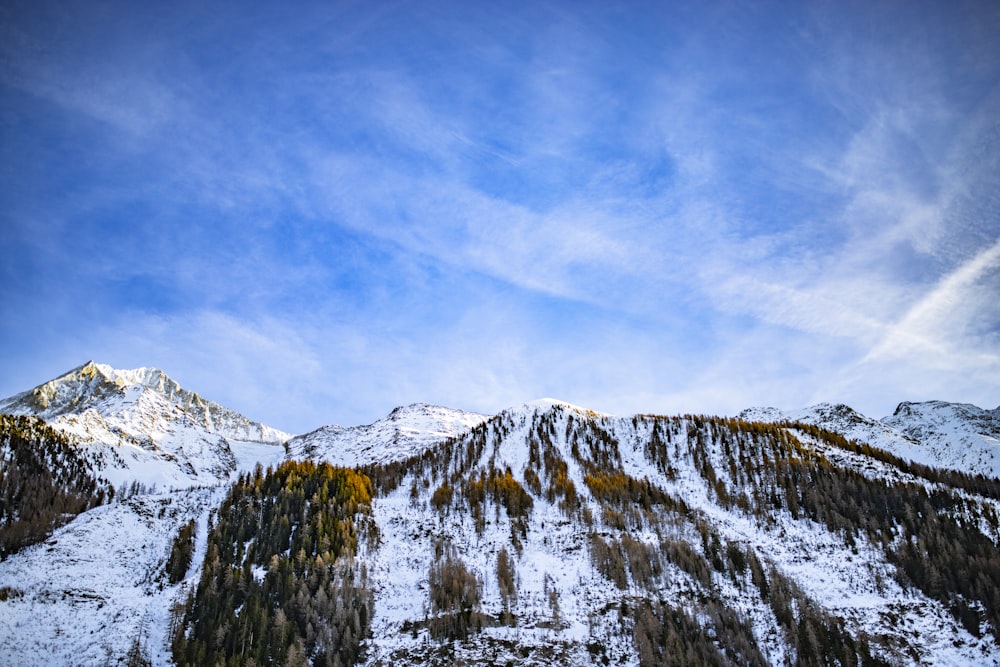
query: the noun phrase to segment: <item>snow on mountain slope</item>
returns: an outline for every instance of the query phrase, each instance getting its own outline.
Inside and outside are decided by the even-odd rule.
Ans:
[[[420,403],[394,409],[388,416],[369,425],[346,427],[336,425],[326,426],[309,433],[291,438],[286,445],[289,459],[311,459],[349,467],[403,460],[415,455],[440,442],[459,435],[487,420],[488,416],[464,411]]]
[[[54,427],[72,434],[86,451],[97,472],[119,487],[134,483],[150,486],[183,487],[199,484],[212,484],[227,479],[243,465],[252,467],[256,459],[279,460],[284,453],[281,445],[290,435],[254,421],[184,389],[160,371],[146,368],[124,371],[115,370],[105,365],[89,362],[60,377],[0,402],[0,413],[38,416]]]
[[[922,447],[939,466],[980,473],[1000,479],[1000,407],[993,410],[985,410],[973,405],[932,401],[920,403],[902,402],[896,409],[893,415],[883,418],[881,423],[920,443]]]
[[[0,401],[0,412],[11,414],[31,414],[47,420],[66,414],[79,414],[92,407],[102,414],[114,411],[128,388],[134,393],[156,395],[166,403],[179,409],[187,422],[201,425],[206,430],[234,440],[283,444],[291,435],[247,418],[232,410],[185,389],[158,369],[148,368],[119,370],[90,361],[63,375],[30,390]]]
[[[330,461],[336,465],[391,464],[370,469],[377,491],[371,508],[379,536],[359,549],[375,599],[365,665],[376,666],[477,664],[562,665],[614,664],[645,667],[652,664],[638,632],[655,608],[688,618],[707,640],[740,664],[794,664],[809,632],[840,632],[870,642],[874,656],[901,665],[1000,665],[1000,647],[986,607],[971,599],[972,621],[950,606],[963,595],[930,597],[935,589],[901,577],[903,547],[931,543],[904,531],[901,515],[873,529],[876,506],[859,505],[864,520],[851,525],[850,487],[869,500],[888,489],[933,491],[947,500],[940,515],[991,548],[1000,543],[998,498],[947,487],[795,427],[767,428],[737,420],[649,416],[615,417],[544,398],[491,417],[423,404],[402,407],[367,427],[326,427],[275,446],[279,434],[184,391],[157,370],[118,371],[89,363],[56,380],[1,402],[0,411],[39,415],[80,439],[102,474],[119,483],[137,480],[182,491],[141,494],[85,512],[40,544],[24,549],[0,564],[0,664],[120,664],[136,639],[153,665],[170,665],[171,609],[195,587],[205,555],[209,516],[220,504],[234,471],[275,464],[287,457]],[[788,419],[811,423],[921,462],[953,461],[954,442],[988,446],[996,436],[994,412],[947,404],[902,404],[893,420],[874,421],[844,406],[819,405],[793,414],[765,408],[745,411],[743,419],[771,423]],[[449,545],[480,584],[482,630],[465,639],[434,640],[429,628],[447,614],[433,607],[429,571],[443,545]],[[164,573],[172,539],[187,520],[197,520],[197,549],[184,583],[170,586]],[[501,552],[510,556],[516,593],[505,593],[497,574]],[[806,489],[830,488],[830,504],[809,510]],[[777,601],[782,594],[794,598],[786,613]],[[969,562],[955,561],[952,569],[972,572]],[[941,441],[941,452],[924,444]]]
[[[823,403],[803,409],[784,412],[775,408],[749,408],[738,415],[741,419],[771,423],[794,421],[812,424],[889,452],[905,460],[925,465],[966,473],[1000,477],[1000,410],[988,411],[974,406],[936,401],[928,403],[902,403],[892,416],[876,420],[859,413],[847,405]]]
[[[885,450],[903,459],[926,465],[939,465],[936,458],[917,441],[882,423],[866,416],[843,404],[832,404],[824,403],[800,410],[788,412],[787,419],[816,425],[840,434],[847,438],[867,443]]]
[[[220,503],[225,489],[215,488],[174,492],[169,495],[141,495],[90,510],[57,531],[46,542],[27,548],[0,563],[0,581],[9,594],[0,605],[0,664],[25,666],[121,664],[136,639],[156,666],[170,664],[167,638],[171,607],[197,579],[197,568],[190,568],[187,580],[169,586],[164,568],[173,538],[181,525],[194,518],[198,539],[194,557],[197,564],[204,558],[208,512]]]
[[[663,572],[644,584],[632,566],[622,565],[620,584],[610,580],[595,549],[601,542],[665,553],[668,544],[681,542],[693,548],[697,558],[713,559],[712,550],[754,554],[804,590],[810,604],[842,620],[849,632],[882,638],[880,656],[910,664],[943,665],[1000,664],[1000,646],[969,634],[940,603],[896,582],[886,553],[863,540],[851,543],[821,524],[780,511],[762,517],[720,501],[718,484],[738,490],[733,464],[761,456],[749,432],[727,442],[719,426],[681,419],[596,417],[559,405],[532,404],[502,413],[458,439],[447,452],[438,447],[436,463],[417,463],[393,491],[375,501],[374,513],[381,532],[381,546],[365,555],[376,596],[368,665],[495,664],[641,664],[628,615],[652,599],[664,600],[705,620],[712,617],[706,598],[739,612],[752,629],[753,639],[768,665],[796,661],[776,613],[749,582],[720,565],[702,570],[664,558]],[[424,625],[428,616],[428,570],[441,539],[453,545],[463,562],[483,582],[482,612],[493,619],[503,616],[505,603],[497,579],[498,552],[505,548],[514,558],[517,586],[514,627],[493,624],[471,639],[441,645],[429,640]],[[469,480],[485,479],[488,470],[509,471],[530,488],[528,469],[538,469],[543,481],[523,524],[498,504],[476,520],[465,486]],[[618,470],[644,489],[646,482],[674,499],[652,514],[634,513],[637,506],[627,501],[619,511],[596,494],[602,485],[624,484]],[[661,445],[669,460],[657,463],[650,456]]]

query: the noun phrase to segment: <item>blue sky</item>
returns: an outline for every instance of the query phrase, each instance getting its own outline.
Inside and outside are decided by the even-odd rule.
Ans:
[[[635,3],[253,3],[14,2],[0,9],[0,395],[25,390],[91,358],[121,368],[155,366],[208,397],[288,431],[374,421],[396,405],[422,401],[487,412],[547,395],[612,413],[734,413],[753,404],[795,409],[821,401],[845,402],[878,418],[902,400],[946,399],[996,407],[1000,390],[1000,4],[987,2]]]

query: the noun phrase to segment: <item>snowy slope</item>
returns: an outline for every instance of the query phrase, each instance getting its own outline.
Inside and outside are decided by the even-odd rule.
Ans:
[[[691,421],[674,421],[676,452],[667,475],[647,455],[656,419],[599,417],[564,406],[532,404],[502,413],[457,441],[454,452],[481,450],[469,460],[451,463],[450,471],[414,470],[390,496],[377,500],[374,508],[383,544],[368,555],[377,599],[368,665],[443,664],[458,658],[473,664],[599,664],[606,656],[611,664],[639,665],[635,646],[618,613],[624,604],[636,608],[648,594],[630,574],[626,588],[616,587],[596,569],[589,547],[591,533],[609,540],[633,539],[657,547],[666,537],[685,541],[701,552],[701,538],[693,523],[682,518],[620,526],[604,513],[585,482],[586,443],[615,441],[616,467],[635,479],[648,480],[686,503],[694,521],[710,526],[723,540],[751,550],[798,584],[813,602],[844,621],[850,631],[895,638],[882,656],[910,664],[943,665],[1000,664],[1000,646],[969,635],[939,603],[894,582],[885,553],[864,544],[849,545],[819,524],[780,513],[765,521],[721,506],[695,458],[683,452],[699,427]],[[554,455],[566,462],[568,475],[583,502],[574,519],[556,503],[537,496],[520,551],[512,544],[512,521],[500,510],[486,514],[485,528],[478,531],[468,511],[434,509],[428,498],[441,479],[466,476],[489,467],[514,470],[517,478],[530,462],[532,442],[550,441]],[[484,583],[483,611],[496,618],[503,610],[496,574],[497,553],[504,547],[515,557],[518,583],[517,627],[488,627],[476,638],[442,647],[429,640],[425,631],[403,632],[403,628],[418,627],[428,613],[427,573],[437,539],[447,539]],[[708,588],[669,562],[653,596],[695,611],[705,596],[714,596],[749,619],[759,648],[769,664],[782,664],[791,657],[773,612],[747,584],[715,571]],[[726,478],[727,458],[719,444],[708,442],[709,457],[719,478]],[[585,508],[595,520],[589,525],[578,519]]]
[[[803,591],[796,613],[808,607],[829,615],[854,637],[869,636],[876,656],[900,665],[1000,665],[1000,648],[988,626],[976,637],[940,601],[896,580],[896,566],[885,550],[858,534],[853,539],[772,500],[786,491],[767,486],[782,432],[791,434],[793,458],[821,463],[817,469],[851,470],[874,482],[948,491],[939,484],[793,428],[765,431],[740,421],[645,416],[613,417],[546,398],[513,408],[493,417],[422,404],[398,408],[385,418],[367,426],[323,428],[276,446],[286,436],[186,392],[156,370],[120,371],[89,363],[65,376],[1,402],[0,411],[38,415],[79,438],[102,474],[121,484],[137,480],[172,493],[144,493],[85,512],[50,537],[0,563],[0,665],[119,665],[136,640],[154,665],[168,665],[171,610],[198,583],[211,512],[221,503],[234,472],[304,457],[341,465],[396,464],[372,506],[379,539],[360,548],[375,599],[367,666],[480,664],[557,665],[641,664],[634,633],[637,609],[660,602],[688,614],[713,637],[721,608],[745,625],[765,664],[795,663],[793,640],[747,570],[719,562],[719,554],[745,553],[762,563],[773,587],[783,577]],[[767,408],[745,411],[743,418],[755,422],[799,421],[818,425],[916,461],[964,466],[987,460],[955,457],[955,449],[986,450],[996,438],[995,412],[948,404],[903,404],[892,418],[876,422],[844,406],[822,405],[790,414]],[[491,622],[470,639],[442,642],[429,638],[429,571],[440,542],[449,543],[482,584],[480,613]],[[600,543],[647,550],[663,568],[645,582],[629,565],[617,582],[594,553]],[[517,517],[488,493],[475,512],[469,483],[508,473],[531,498],[530,510]],[[169,586],[163,571],[174,535],[191,518],[198,523],[196,557],[183,583]],[[987,517],[1000,514],[1000,502],[962,490],[964,529],[981,532],[998,545],[1000,534]],[[516,622],[507,625],[496,565],[502,548],[513,560],[517,593],[509,610]],[[595,490],[595,476],[636,484],[619,507]],[[662,555],[680,543],[701,570]]]
[[[174,586],[168,585],[164,567],[172,541],[181,525],[194,518],[199,539],[194,562],[204,559],[208,512],[222,501],[224,488],[190,490],[158,495],[140,495],[88,511],[53,534],[46,542],[25,549],[0,564],[0,582],[14,593],[0,605],[0,665],[96,665],[119,664],[137,639],[156,665],[170,664],[166,638],[171,607],[197,579],[197,569],[192,567],[186,580]]]
[[[102,414],[116,411],[124,395],[131,389],[133,395],[153,395],[182,412],[186,421],[200,425],[208,431],[233,440],[281,444],[292,436],[276,429],[251,420],[230,409],[208,400],[193,392],[185,389],[158,369],[148,368],[117,370],[105,365],[90,361],[61,376],[32,389],[0,401],[0,412],[11,414],[30,414],[50,421],[65,414],[80,414],[91,408]]]
[[[974,472],[1000,478],[1000,407],[993,410],[985,410],[973,405],[932,401],[920,403],[905,402],[900,404],[892,415],[882,419],[881,423],[920,443],[921,448],[941,467]]]
[[[46,420],[49,424],[74,436],[85,450],[97,472],[119,487],[137,483],[147,486],[174,488],[217,483],[228,478],[242,466],[251,466],[259,459],[270,461],[280,460],[284,452],[280,445],[291,436],[247,418],[184,389],[160,371],[154,369],[116,370],[105,365],[90,362],[33,389],[0,401],[0,412],[17,415],[33,415]]]
[[[384,463],[403,460],[420,453],[439,442],[455,437],[484,422],[488,417],[484,415],[420,403],[394,409],[387,417],[368,425],[349,427],[334,425],[326,426],[309,433],[292,438],[286,443],[289,459],[310,459],[350,467],[374,463]]]
[[[966,473],[1000,477],[1000,409],[989,411],[970,405],[937,401],[925,403],[901,403],[893,415],[879,420],[868,417],[845,405],[824,403],[798,410],[786,411],[764,407],[750,408],[738,414],[741,419],[766,422],[797,421],[818,426],[889,452],[905,460],[925,465]]]
[[[787,419],[817,425],[840,434],[847,438],[867,443],[885,450],[903,459],[923,464],[941,467],[937,459],[921,445],[919,441],[909,437],[879,421],[870,418],[843,404],[820,404],[807,408],[787,413]]]

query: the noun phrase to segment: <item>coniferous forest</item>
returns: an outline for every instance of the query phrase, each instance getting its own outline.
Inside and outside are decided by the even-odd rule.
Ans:
[[[366,520],[373,499],[370,479],[352,470],[307,462],[288,462],[273,470],[258,470],[240,478],[215,514],[200,582],[175,623],[173,651],[177,665],[319,665],[333,667],[352,665],[361,657],[360,642],[367,634],[373,604],[364,564],[353,560],[360,539],[373,539],[373,525]]]
[[[187,516],[175,524],[160,566],[161,582],[178,587],[168,632],[172,659],[179,666],[212,665],[452,665],[472,655],[472,664],[490,664],[487,655],[507,656],[500,664],[617,664],[630,653],[641,667],[668,665],[888,665],[920,655],[877,625],[862,625],[830,604],[774,554],[774,541],[800,529],[824,536],[827,551],[879,565],[861,570],[859,586],[874,595],[890,587],[940,606],[942,616],[984,647],[1000,640],[999,482],[988,478],[920,466],[814,426],[791,422],[772,424],[702,416],[609,418],[559,408],[497,417],[406,459],[355,470],[303,460],[244,474],[228,488],[224,501],[197,521]],[[41,539],[67,518],[113,496],[71,442],[36,419],[3,417],[3,554]],[[406,551],[420,601],[393,626],[392,649],[370,656],[377,591],[385,592],[385,530],[398,531],[388,556]],[[559,639],[572,624],[567,608],[589,628],[585,644]],[[561,557],[574,563],[579,589],[560,580]],[[546,572],[537,572],[538,553],[557,553]],[[144,664],[144,646],[137,638],[129,664]],[[380,556],[383,580],[372,582],[367,569]],[[601,605],[579,609],[585,595],[594,595]],[[543,641],[518,643],[520,632]],[[0,600],[24,592],[2,589]],[[741,534],[725,522],[741,522]]]
[[[993,503],[1000,487],[993,479],[919,466],[814,426],[796,423],[768,424],[702,416],[632,418],[632,426],[645,456],[668,484],[631,476],[622,471],[623,446],[635,446],[605,427],[604,420],[569,416],[563,422],[557,412],[535,417],[527,435],[528,460],[520,478],[493,465],[491,451],[511,427],[500,422],[486,425],[403,463],[367,468],[381,494],[410,479],[410,497],[417,503],[424,493],[442,520],[467,512],[478,534],[489,516],[506,513],[512,550],[496,560],[504,611],[495,619],[479,613],[479,584],[451,547],[435,547],[439,560],[431,569],[432,617],[428,625],[439,639],[465,638],[489,625],[516,624],[518,611],[512,584],[521,552],[533,502],[555,502],[565,516],[589,534],[591,564],[624,595],[618,607],[623,629],[630,628],[641,665],[684,664],[766,664],[746,618],[727,606],[717,591],[720,576],[743,588],[751,586],[772,612],[798,665],[882,665],[889,639],[853,632],[783,573],[778,563],[761,560],[753,550],[722,538],[708,517],[669,489],[681,466],[693,467],[719,506],[766,527],[786,518],[821,523],[855,553],[861,541],[883,552],[899,585],[937,600],[975,638],[987,633],[1000,640],[998,522]],[[657,592],[670,582],[672,566],[684,572],[700,591],[697,603],[680,606],[659,599]],[[879,461],[898,472],[899,479],[867,476],[820,453],[822,447]],[[566,473],[572,464],[582,470],[584,485],[600,511],[593,512]],[[599,644],[591,644],[597,665],[605,658]],[[699,538],[695,543],[677,536],[692,529]],[[637,536],[660,535],[655,542]]]
[[[41,420],[33,417],[0,415],[0,560],[24,547],[44,540],[55,529],[80,513],[114,498],[114,489],[107,481],[95,475],[91,465],[71,442],[68,436],[51,428]]]

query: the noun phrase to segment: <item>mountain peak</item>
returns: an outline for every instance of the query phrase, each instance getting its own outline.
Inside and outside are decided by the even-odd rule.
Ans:
[[[874,423],[875,421],[847,405],[842,403],[819,403],[808,408],[790,413],[789,417],[795,420],[817,423],[822,421],[839,424],[842,428],[855,424],[861,424]]]
[[[768,406],[755,406],[743,410],[737,414],[737,418],[749,422],[760,422],[771,423],[783,421],[788,419],[784,412],[777,408]]]
[[[601,413],[594,410],[577,405],[559,399],[546,397],[527,402],[522,407],[532,411],[540,411],[545,412],[554,409],[568,410],[590,416],[610,416],[605,413]]]
[[[327,461],[339,465],[352,466],[402,460],[422,451],[437,443],[459,435],[488,420],[489,416],[467,411],[422,403],[396,407],[386,417],[368,425],[345,427],[337,425],[322,427],[310,433],[294,437],[286,443],[289,457]]]
[[[440,411],[453,411],[453,409],[441,406],[420,402],[417,402],[406,405],[401,405],[392,409],[386,418],[396,420],[402,419],[412,415],[425,414],[429,412]]]
[[[141,395],[150,394],[157,397],[163,410],[171,411],[178,409],[184,414],[184,418],[200,424],[209,431],[237,440],[265,442],[277,444],[286,441],[290,435],[251,420],[236,412],[186,389],[159,369],[148,367],[124,370],[118,370],[108,365],[90,360],[62,375],[29,390],[0,401],[0,413],[37,416],[48,420],[67,415],[79,415],[93,408],[104,417],[124,409]]]
[[[942,414],[950,413],[963,415],[973,418],[994,414],[1000,411],[1000,406],[995,410],[985,409],[970,403],[951,402],[939,400],[931,400],[927,401],[904,401],[899,403],[892,414],[888,419],[903,416]]]
[[[72,412],[81,411],[86,404],[96,400],[105,400],[121,393],[122,386],[115,382],[113,369],[90,360],[64,374],[24,392],[0,401],[0,412],[18,415],[34,415],[48,419]]]
[[[883,424],[896,430],[912,440],[917,441],[932,455],[935,464],[975,473],[981,473],[1000,479],[1000,414],[971,404],[936,401],[900,403],[892,415],[881,420]]]

